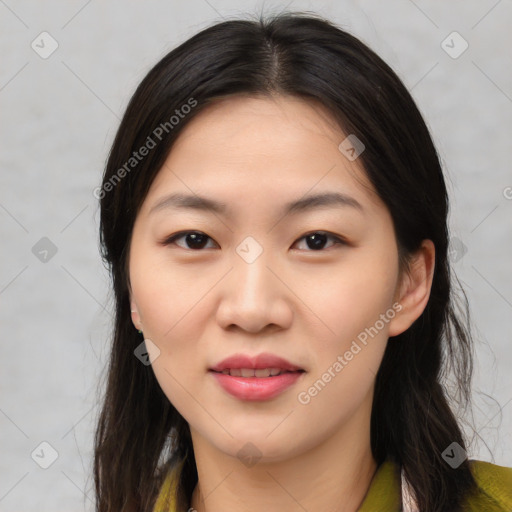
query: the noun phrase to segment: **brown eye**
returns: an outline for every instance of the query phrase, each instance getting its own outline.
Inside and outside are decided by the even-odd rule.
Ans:
[[[305,240],[308,248],[313,251],[322,251],[330,238],[332,240],[335,242],[329,247],[339,244],[346,245],[345,241],[338,237],[329,233],[321,231],[316,231],[303,236],[300,240]]]
[[[182,248],[186,249],[197,250],[203,249],[211,238],[207,235],[201,232],[193,231],[186,231],[177,233],[166,239],[163,243],[163,245],[169,245],[173,244],[177,245]],[[176,241],[184,238],[185,246],[176,243]]]

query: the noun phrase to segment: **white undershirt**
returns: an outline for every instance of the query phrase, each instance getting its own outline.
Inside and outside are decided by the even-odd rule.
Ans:
[[[404,471],[402,468],[401,475],[401,482],[402,504],[402,512],[418,512],[417,504],[416,503],[412,496],[411,490],[409,485],[404,475]]]

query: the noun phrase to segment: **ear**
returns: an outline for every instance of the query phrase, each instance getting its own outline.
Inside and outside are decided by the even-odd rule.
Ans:
[[[399,303],[402,309],[397,309],[397,315],[390,321],[389,330],[389,336],[395,336],[407,330],[420,316],[424,310],[429,300],[434,272],[435,262],[435,246],[431,240],[423,240],[421,246],[418,250],[412,257],[408,269],[404,271],[395,295],[395,301]]]
[[[137,306],[130,293],[130,305],[132,322],[136,329],[138,330],[142,330],[142,323],[140,319],[140,315]]]

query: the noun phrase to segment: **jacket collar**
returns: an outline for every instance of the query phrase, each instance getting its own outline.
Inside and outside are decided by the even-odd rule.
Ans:
[[[388,512],[395,512],[401,510],[401,489],[400,472],[397,466],[392,462],[386,459],[377,469],[371,481],[369,488],[361,506],[357,512],[373,512],[377,511]]]

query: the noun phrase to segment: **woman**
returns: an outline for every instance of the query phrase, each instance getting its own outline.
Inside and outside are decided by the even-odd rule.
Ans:
[[[100,188],[102,253],[111,270],[116,302],[116,318],[106,394],[96,433],[95,472],[98,511],[338,510],[346,512],[412,510],[423,512],[512,510],[512,469],[467,459],[465,441],[444,386],[445,369],[452,367],[462,408],[469,400],[472,365],[470,329],[456,313],[448,258],[447,195],[442,170],[428,130],[409,93],[391,69],[360,41],[319,17],[291,13],[256,22],[240,20],[221,23],[200,32],[164,57],[146,76],[131,99],[115,139]]]

